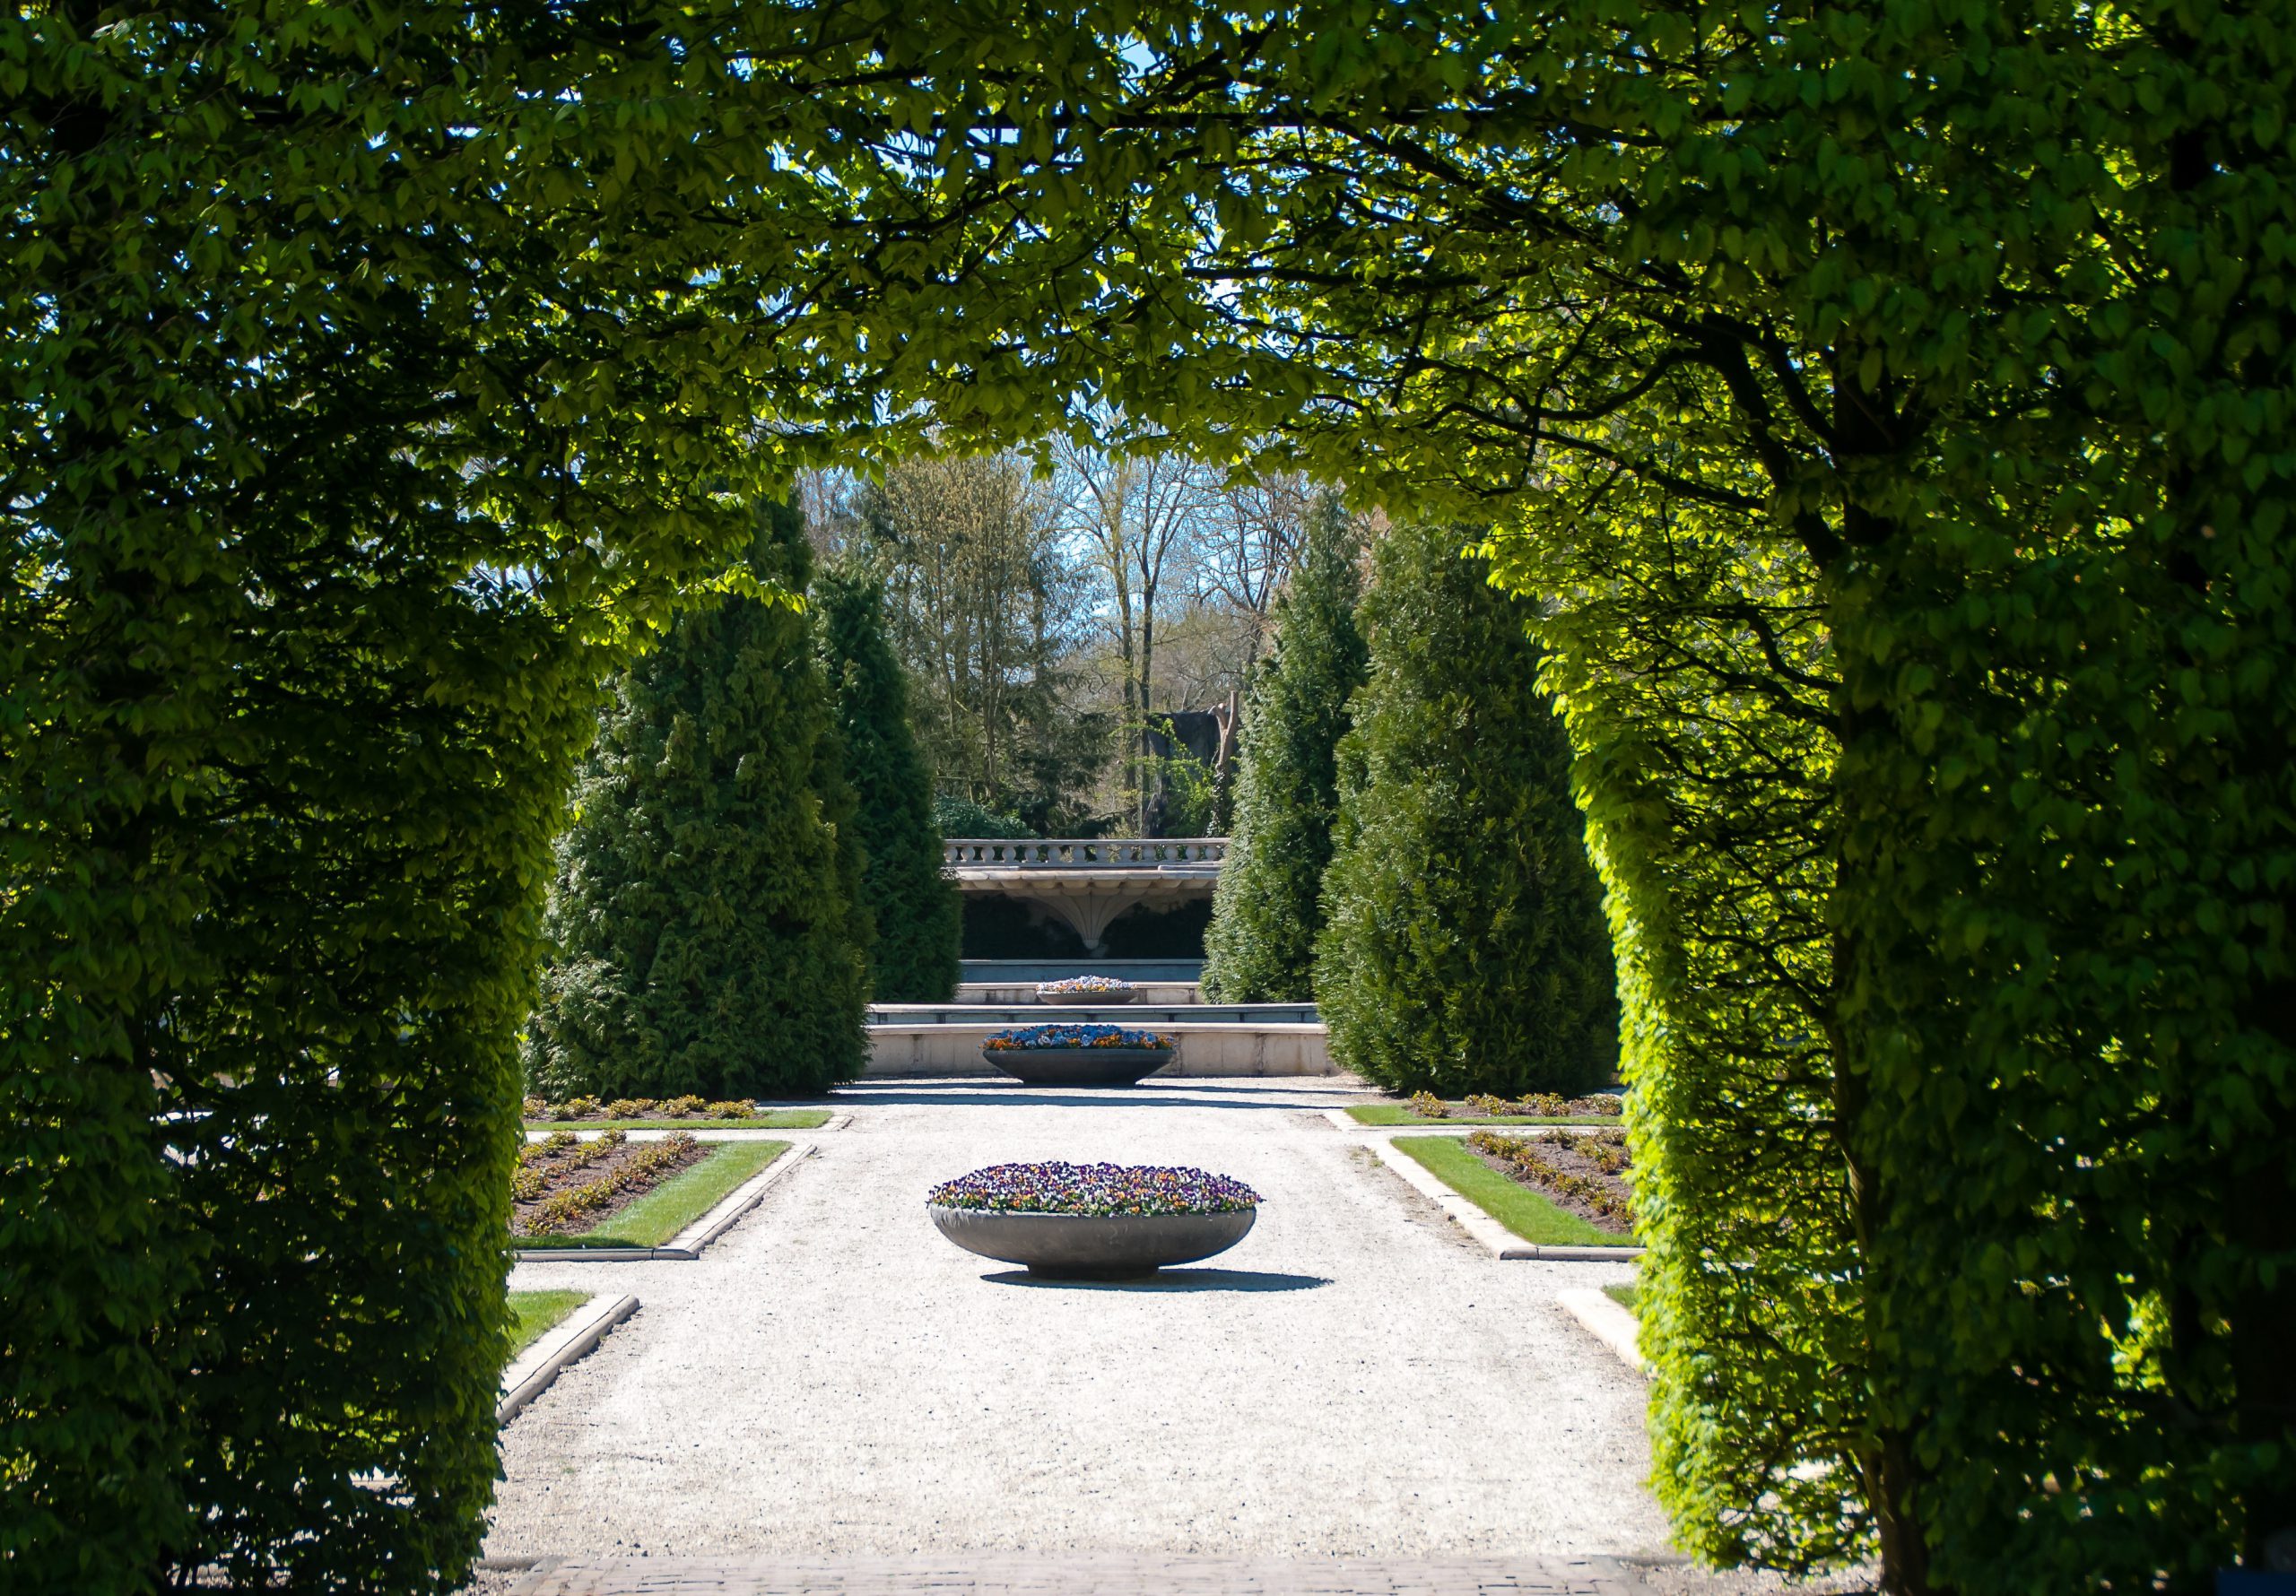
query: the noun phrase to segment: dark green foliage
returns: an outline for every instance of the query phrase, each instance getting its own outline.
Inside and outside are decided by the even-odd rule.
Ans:
[[[1337,744],[1349,727],[1348,698],[1364,680],[1366,650],[1355,621],[1360,543],[1341,504],[1328,497],[1315,507],[1289,591],[1277,602],[1275,653],[1255,678],[1244,715],[1231,835],[1206,939],[1204,990],[1208,1000],[1227,1002],[1310,1001],[1316,937],[1322,924],[1321,892],[1338,805]]]
[[[1487,561],[1463,553],[1457,529],[1423,525],[1398,528],[1378,544],[1375,578],[1362,612],[1371,649],[1369,680],[1353,701],[1354,725],[1339,750],[1344,787],[1333,861],[1323,880],[1326,924],[1318,939],[1315,988],[1336,1062],[1399,1092],[1573,1094],[1607,1080],[1616,1062],[1618,1018],[1614,960],[1578,812],[1570,797],[1568,735],[1537,681],[1542,655],[1524,632],[1529,607],[1489,585]]]
[[[1026,840],[1039,835],[1014,816],[990,811],[970,798],[942,794],[935,795],[930,808],[936,833],[945,838]]]
[[[1550,641],[1625,949],[1660,1467],[1654,1482],[1689,1549],[1792,1566],[1878,1553],[1891,1592],[2208,1589],[2212,1568],[2296,1526],[2296,889],[2295,296],[2283,241],[2296,230],[2296,40],[2281,12],[2221,4],[1715,6],[1544,3],[1507,10],[1430,0],[1359,36],[1322,6],[1272,28],[1144,164],[1201,193],[1203,159],[1223,167],[1217,239],[1176,226],[1205,294],[1133,338],[1160,350],[1111,385],[1128,412],[1237,439],[1282,434],[1285,459],[1493,526],[1503,581],[1555,605]]]
[[[865,1058],[865,964],[851,898],[864,866],[851,843],[852,803],[810,616],[788,603],[734,596],[678,617],[661,643],[623,673],[574,790],[574,820],[561,841],[546,927],[552,947],[527,1041],[527,1073],[534,1089],[547,1097],[804,1096],[858,1074]],[[801,522],[778,504],[763,508],[747,564],[761,584],[802,593],[811,572]]]
[[[856,569],[826,572],[814,587],[846,779],[854,790],[857,837],[864,862],[858,898],[874,920],[875,936],[870,950],[870,994],[880,1002],[943,1002],[953,995],[959,975],[960,906],[956,890],[943,872],[942,834],[935,825],[930,779],[909,724],[906,676],[885,638],[881,586]]]

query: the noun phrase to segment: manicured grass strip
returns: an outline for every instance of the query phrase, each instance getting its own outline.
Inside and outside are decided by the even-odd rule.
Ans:
[[[1397,1137],[1393,1144],[1524,1240],[1537,1245],[1633,1245],[1631,1237],[1605,1232],[1496,1171],[1466,1150],[1457,1139],[1436,1136]]]
[[[1638,1313],[1637,1299],[1639,1288],[1636,1283],[1630,1283],[1608,1285],[1601,1288],[1605,1294],[1631,1313]]]
[[[513,1360],[537,1340],[588,1299],[591,1294],[583,1290],[548,1290],[541,1291],[515,1291],[508,1294],[514,1318],[509,1357]]]
[[[1371,1126],[1459,1125],[1463,1126],[1619,1124],[1618,1115],[1575,1116],[1542,1116],[1508,1115],[1495,1116],[1456,1115],[1439,1119],[1424,1118],[1401,1104],[1349,1106],[1346,1112],[1360,1123]]]
[[[685,1130],[697,1132],[729,1129],[813,1130],[822,1127],[833,1115],[828,1109],[796,1109],[773,1111],[741,1119],[634,1119],[578,1121],[526,1121],[524,1127],[530,1131],[570,1130],[584,1132],[614,1130]]]
[[[548,1247],[578,1249],[586,1246],[662,1246],[788,1150],[791,1144],[782,1140],[709,1143],[709,1154],[589,1230],[570,1236],[517,1237],[515,1244],[521,1248]]]

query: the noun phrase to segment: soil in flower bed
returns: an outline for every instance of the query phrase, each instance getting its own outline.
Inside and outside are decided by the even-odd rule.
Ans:
[[[711,1149],[680,1132],[658,1141],[631,1142],[617,1131],[587,1141],[563,1131],[523,1149],[513,1178],[512,1236],[520,1237],[561,1235],[595,1228],[650,1191],[709,1155]]]
[[[666,1099],[604,1099],[586,1096],[555,1103],[534,1097],[524,1099],[522,1118],[529,1127],[570,1123],[587,1127],[671,1128],[688,1123],[709,1128],[722,1126],[784,1129],[817,1129],[828,1122],[831,1114],[826,1109],[765,1109],[750,1100],[708,1101],[695,1095]]]
[[[1627,1239],[1631,1234],[1631,1161],[1623,1131],[1605,1130],[1586,1133],[1548,1132],[1526,1136],[1476,1132],[1465,1138],[1465,1147],[1483,1162],[1518,1184],[1534,1188],[1553,1204],[1605,1231]]]

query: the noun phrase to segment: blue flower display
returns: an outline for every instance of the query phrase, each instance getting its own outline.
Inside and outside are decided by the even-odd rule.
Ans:
[[[1125,1028],[1112,1024],[1041,1024],[992,1033],[982,1045],[991,1051],[1065,1049],[1111,1047],[1158,1050],[1170,1049],[1173,1045],[1170,1036]]]

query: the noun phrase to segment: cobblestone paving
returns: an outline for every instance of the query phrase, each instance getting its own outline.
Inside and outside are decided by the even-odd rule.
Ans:
[[[1328,1081],[1152,1081],[1137,1091],[1036,1090],[991,1082],[873,1083],[850,1094],[856,1118],[698,1262],[520,1264],[515,1284],[635,1291],[644,1306],[508,1427],[490,1555],[567,1558],[544,1596],[615,1592],[1063,1592],[1607,1591],[1595,1560],[1665,1553],[1665,1524],[1648,1492],[1642,1383],[1553,1305],[1556,1289],[1627,1278],[1622,1265],[1495,1262],[1319,1113],[1352,1097]],[[922,1206],[930,1184],[987,1162],[1049,1158],[1196,1165],[1248,1181],[1268,1199],[1254,1233],[1233,1252],[1151,1287],[1047,1286],[954,1249],[934,1232]]]

